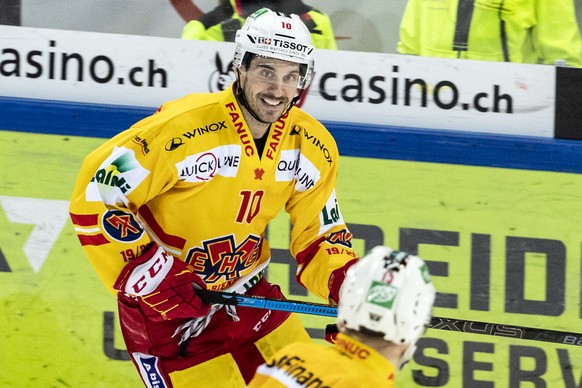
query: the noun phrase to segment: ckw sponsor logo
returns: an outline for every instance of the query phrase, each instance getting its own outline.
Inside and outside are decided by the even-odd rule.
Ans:
[[[0,207],[10,224],[24,224],[33,226],[24,244],[21,249],[33,272],[39,272],[69,218],[68,211],[69,201],[19,197],[0,196]],[[12,272],[10,264],[12,258],[5,256],[1,246],[6,242],[2,239],[11,237],[4,235],[0,237],[0,272]]]
[[[125,202],[123,198],[134,190],[149,175],[150,171],[141,166],[133,151],[124,147],[121,147],[114,150],[112,154],[105,160],[101,167],[96,173],[89,184],[87,189],[86,198],[89,201],[98,201],[102,199],[105,204],[113,205]]]

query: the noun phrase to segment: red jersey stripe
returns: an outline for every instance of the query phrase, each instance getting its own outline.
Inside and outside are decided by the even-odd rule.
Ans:
[[[183,249],[186,243],[186,240],[180,237],[175,235],[171,235],[166,233],[155,219],[153,214],[146,204],[139,208],[138,213],[143,219],[152,231],[164,245],[175,248],[181,250]]]
[[[86,227],[87,226],[94,226],[98,224],[98,214],[76,214],[70,213],[71,221],[72,219],[73,224]]]

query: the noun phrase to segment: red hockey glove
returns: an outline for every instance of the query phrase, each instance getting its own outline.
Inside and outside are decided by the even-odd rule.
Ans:
[[[337,305],[339,301],[339,291],[344,280],[346,275],[347,270],[359,259],[353,259],[346,263],[344,266],[333,271],[329,279],[328,283],[328,287],[330,291],[329,300],[332,305]]]
[[[195,282],[200,288],[207,288],[202,280],[192,271],[192,267],[181,260],[169,255],[160,247],[155,244],[139,257],[128,263],[121,272],[113,287],[120,292],[135,297],[141,306],[144,314],[153,320],[168,320],[178,318],[197,318],[205,315],[209,312],[211,305],[204,303],[196,294],[193,286]]]

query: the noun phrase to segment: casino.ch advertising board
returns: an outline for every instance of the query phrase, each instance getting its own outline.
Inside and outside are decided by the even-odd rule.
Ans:
[[[342,158],[337,190],[342,213],[354,235],[356,251],[361,255],[377,243],[420,254],[429,264],[438,293],[435,316],[578,332],[582,316],[581,259],[582,176],[576,173],[360,157],[346,155]],[[0,385],[20,387],[57,386],[88,386],[99,387],[140,386],[138,375],[127,356],[117,323],[115,298],[107,292],[85,257],[68,218],[68,201],[83,157],[105,140],[101,138],[5,131],[0,132],[0,278],[1,285]],[[516,387],[522,386],[573,387],[582,384],[582,350],[579,346],[515,339],[497,335],[471,334],[428,329],[412,361],[397,378],[403,386],[471,387],[476,386]],[[301,289],[294,281],[294,265],[288,254],[289,221],[283,213],[270,225],[268,233],[273,252],[268,278],[279,283],[290,298],[321,302]],[[85,101],[87,91],[46,78],[41,84],[63,86],[62,90],[76,96],[69,101],[104,104],[106,98],[123,100],[118,94],[89,92],[96,100]],[[312,335],[319,342],[329,318],[301,316]],[[33,96],[22,94],[18,98],[54,99],[47,89],[39,88]],[[34,78],[17,80],[32,87]],[[129,105],[154,106],[153,100]],[[44,124],[53,128],[62,125],[48,120]],[[2,70],[10,70],[2,56]],[[208,73],[203,82],[208,87]],[[525,136],[545,136],[541,133]]]

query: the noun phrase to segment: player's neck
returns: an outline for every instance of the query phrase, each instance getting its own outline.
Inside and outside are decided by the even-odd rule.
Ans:
[[[265,123],[258,120],[252,115],[244,105],[242,105],[241,108],[244,118],[252,135],[253,139],[259,139],[263,137],[268,131],[270,127],[270,123]]]

